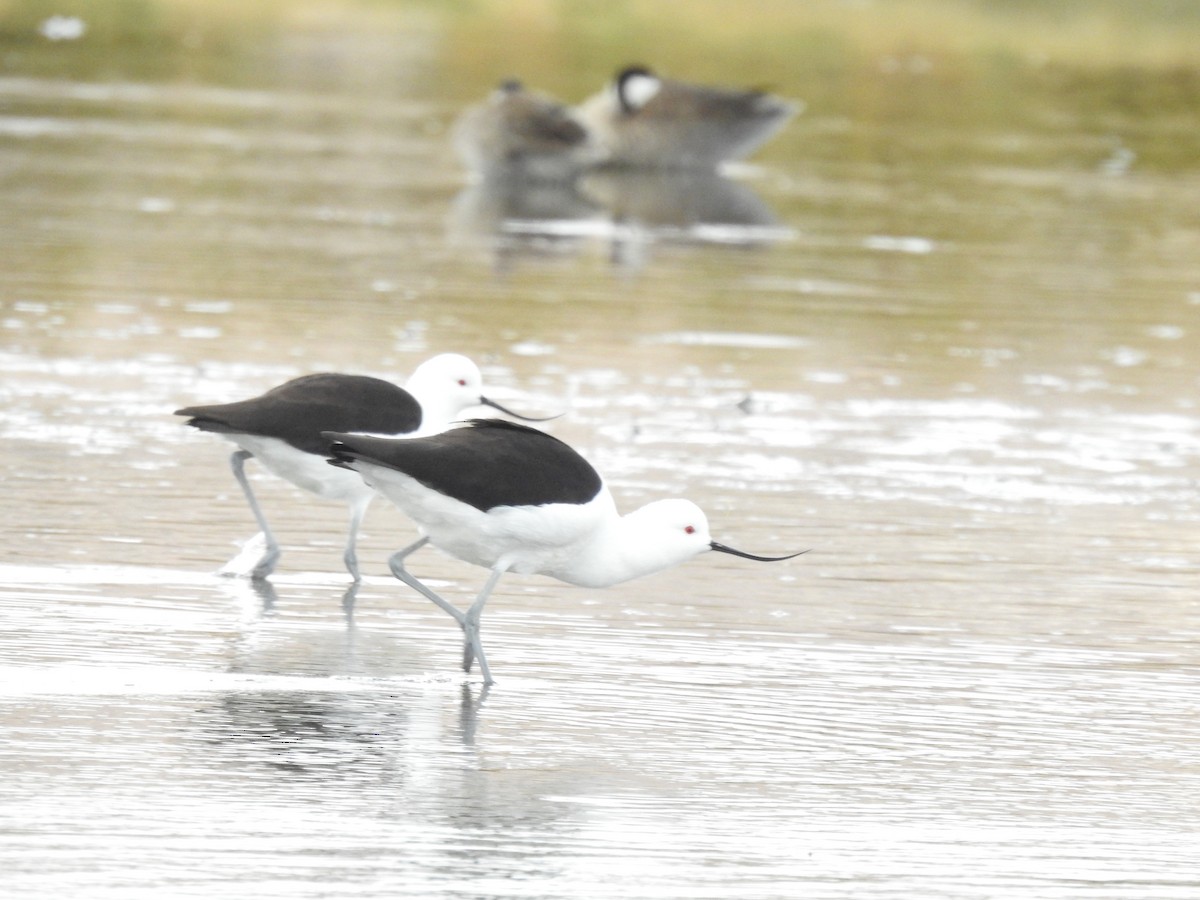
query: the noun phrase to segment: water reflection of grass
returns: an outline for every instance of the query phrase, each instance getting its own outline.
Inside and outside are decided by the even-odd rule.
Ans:
[[[622,61],[637,58],[714,80],[753,71],[763,83],[783,84],[850,73],[862,67],[918,70],[931,64],[948,73],[969,73],[973,67],[1046,65],[1172,69],[1200,64],[1200,4],[1165,0],[756,0],[690,0],[672,3],[659,0],[409,0],[0,0],[0,41],[9,67],[49,50],[37,26],[51,15],[80,16],[87,24],[85,43],[98,59],[106,49],[109,67],[148,65],[156,57],[187,55],[194,57],[253,56],[280,33],[397,31],[416,26],[440,32],[439,48],[453,68],[490,79],[497,72],[518,69],[543,82],[586,77],[588,85]]]
[[[1158,68],[1193,65],[1200,61],[1200,5],[1157,0],[766,0],[750,4],[735,0],[689,0],[685,4],[642,0],[553,3],[544,0],[481,0],[457,7],[460,62],[490,68],[519,61],[528,70],[544,66],[561,76],[565,63],[586,69],[599,59],[610,65],[614,48],[625,57],[645,59],[717,79],[730,72],[759,71],[764,80],[787,83],[803,72],[821,76],[867,66],[919,67],[925,63],[954,61],[955,67],[1000,61],[1012,65],[1056,63],[1085,66],[1144,66]]]
[[[594,92],[622,63],[642,61],[689,79],[760,85],[807,101],[813,114],[833,113],[876,122],[980,123],[991,120],[1046,119],[1043,98],[1071,98],[1071,106],[1110,128],[1146,115],[1192,117],[1200,90],[1200,4],[1167,0],[736,0],[252,0],[0,0],[0,60],[8,74],[103,80],[171,81],[352,91],[363,96],[416,93],[454,106],[475,99],[503,77],[516,76],[572,101]],[[80,16],[88,28],[80,41],[50,41],[39,33],[39,24],[52,15]]]

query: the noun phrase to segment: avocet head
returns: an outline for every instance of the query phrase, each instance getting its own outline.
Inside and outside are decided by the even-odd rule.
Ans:
[[[667,499],[648,504],[627,517],[632,520],[639,533],[638,537],[645,549],[648,565],[651,558],[658,563],[657,568],[662,569],[681,563],[700,553],[711,550],[759,561],[780,561],[797,556],[806,551],[778,557],[767,557],[750,554],[712,540],[706,515],[695,503],[682,499]]]
[[[489,406],[515,418],[527,421],[544,421],[515,413],[485,396],[482,391],[482,375],[477,365],[468,357],[455,353],[444,353],[433,357],[419,365],[404,386],[422,407],[422,433],[442,429],[458,417],[465,409],[480,405]]]
[[[458,416],[463,410],[480,404],[482,399],[482,375],[477,365],[468,357],[454,353],[446,353],[432,357],[419,365],[408,380],[404,388],[422,405],[422,431],[441,428]]]
[[[668,499],[648,503],[625,518],[638,529],[638,544],[644,548],[647,554],[661,560],[661,568],[676,565],[710,548],[711,539],[706,515],[695,503],[683,499]]]

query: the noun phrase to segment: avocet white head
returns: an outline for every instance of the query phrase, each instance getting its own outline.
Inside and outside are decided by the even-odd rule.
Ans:
[[[589,587],[604,587],[673,567],[707,550],[763,561],[778,561],[796,556],[765,557],[745,553],[712,540],[705,514],[691,500],[675,499],[656,501],[624,516],[619,515],[611,494],[594,468],[568,445],[543,432],[502,420],[475,420],[433,436],[401,440],[328,432],[332,465],[354,471],[408,515],[423,531],[421,539],[392,555],[389,563],[394,575],[451,614],[465,631],[463,666],[468,671],[477,657],[486,683],[492,680],[479,637],[479,619],[489,594],[505,571],[547,575],[568,583]],[[491,570],[489,580],[465,614],[406,571],[404,559],[428,542],[456,557]]]
[[[415,433],[423,435],[443,430],[465,410],[475,406],[486,406],[525,421],[544,421],[545,419],[530,417],[515,413],[483,394],[483,375],[474,361],[464,355],[455,353],[443,353],[429,359],[418,366],[405,384],[405,389],[418,403],[422,412],[421,424]]]
[[[188,417],[188,425],[220,435],[239,446],[229,461],[261,532],[222,572],[265,579],[274,569],[281,551],[244,472],[245,461],[253,456],[272,473],[317,496],[347,503],[351,513],[343,559],[354,581],[361,580],[356,553],[357,533],[374,493],[357,475],[326,466],[328,444],[321,432],[332,430],[398,436],[441,431],[465,409],[484,404],[516,418],[523,418],[482,394],[482,377],[476,364],[461,354],[447,353],[429,359],[416,368],[406,388],[372,377],[338,373],[317,373],[292,379],[255,398],[230,403],[185,407],[174,414]]]

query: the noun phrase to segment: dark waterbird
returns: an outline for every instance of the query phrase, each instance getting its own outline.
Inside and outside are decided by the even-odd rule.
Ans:
[[[621,70],[610,85],[578,106],[577,115],[603,153],[605,164],[621,167],[677,169],[714,169],[722,163],[747,157],[780,130],[802,108],[802,104],[761,91],[703,85],[663,77],[642,66],[632,65]]]
[[[595,143],[570,107],[543,92],[530,89],[517,80],[506,80],[482,103],[468,108],[458,119],[453,130],[454,146],[459,156],[471,172],[486,179],[512,179],[536,181],[569,181],[600,157]]]

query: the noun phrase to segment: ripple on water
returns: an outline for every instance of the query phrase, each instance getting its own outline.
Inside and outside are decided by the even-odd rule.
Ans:
[[[0,711],[11,739],[0,751],[6,771],[41,774],[5,782],[4,818],[22,824],[1,855],[12,883],[71,893],[83,883],[115,893],[131,889],[112,862],[123,853],[139,858],[138,897],[169,885],[197,897],[215,888],[210,861],[216,856],[259,896],[344,896],[361,872],[375,893],[419,885],[432,896],[455,896],[466,884],[520,884],[517,896],[550,895],[601,877],[617,857],[630,864],[604,881],[599,895],[793,897],[795,888],[887,870],[891,886],[923,892],[935,884],[1010,890],[1036,884],[1066,890],[1083,864],[1112,878],[1120,871],[1180,872],[1193,850],[1177,829],[1190,810],[1189,769],[1194,679],[1171,665],[1178,648],[1106,650],[997,638],[966,629],[820,634],[763,613],[756,628],[711,568],[684,570],[674,587],[616,589],[598,606],[574,606],[583,595],[515,580],[498,594],[484,625],[499,683],[485,695],[453,673],[459,639],[449,619],[375,578],[360,590],[353,629],[343,619],[341,581],[283,578],[264,611],[261,593],[209,576],[137,568],[77,567],[52,586],[43,567],[5,571],[6,657]],[[1138,845],[1137,864],[1121,863],[1118,848]]]
[[[1119,179],[1095,173],[1112,143],[1027,123],[1011,135],[913,126],[895,142],[914,189],[844,147],[872,144],[874,124],[813,117],[799,153],[777,153],[753,186],[762,190],[763,227],[709,218],[655,225],[571,202],[568,222],[529,215],[485,222],[492,268],[441,239],[462,177],[443,153],[446,101],[397,95],[431,84],[426,24],[415,69],[394,70],[398,38],[371,16],[365,43],[351,18],[268,42],[279,61],[254,78],[308,72],[314,47],[333,49],[350,91],[0,78],[10,205],[29,214],[6,217],[3,377],[7,567],[0,564],[0,894],[71,897],[569,897],[672,898],[1195,897],[1200,771],[1195,763],[1200,422],[1194,414],[1194,190],[1154,143],[1177,143],[1178,115],[1140,110],[1138,164]],[[809,556],[767,568],[704,556],[674,571],[599,593],[534,579],[504,578],[483,619],[497,685],[486,693],[458,672],[462,636],[448,618],[387,576],[383,561],[412,527],[375,505],[359,553],[373,572],[355,594],[340,568],[341,514],[255,472],[286,552],[270,587],[211,576],[253,526],[218,442],[195,442],[170,414],[185,403],[240,399],[316,366],[401,371],[432,349],[467,349],[515,388],[534,384],[571,414],[547,426],[595,459],[625,507],[672,492],[696,498],[719,531],[751,550],[814,548]],[[477,591],[481,574],[429,553],[413,569],[460,603]],[[1050,121],[1097,120],[1073,98],[1040,96]],[[878,230],[899,198],[912,231]]]

